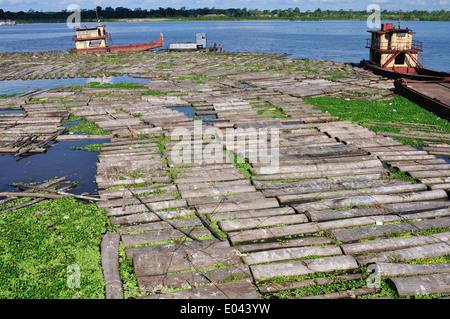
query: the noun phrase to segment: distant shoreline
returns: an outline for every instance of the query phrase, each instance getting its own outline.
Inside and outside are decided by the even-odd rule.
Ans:
[[[286,18],[282,17],[278,18],[271,17],[237,18],[221,17],[209,18],[195,18],[131,18],[109,19],[102,19],[101,22],[121,22],[125,23],[130,22],[186,22],[221,21],[294,21],[364,21],[367,19],[357,18],[348,18],[344,19],[332,18],[328,19],[308,18]],[[65,23],[66,19],[59,19],[55,20],[15,20],[17,24],[49,23]],[[402,19],[403,21],[440,22],[449,22],[449,20],[430,20],[412,19],[408,20]],[[95,23],[98,21],[94,19],[84,19],[82,23]],[[398,21],[394,18],[386,18],[382,21]]]

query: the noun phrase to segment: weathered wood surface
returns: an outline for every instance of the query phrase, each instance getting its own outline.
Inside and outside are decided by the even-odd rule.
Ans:
[[[400,296],[409,296],[430,294],[439,293],[450,293],[450,274],[446,273],[441,274],[437,274],[421,276],[410,277],[400,278],[394,278],[390,279],[395,286],[395,288]]]
[[[349,242],[369,238],[376,236],[381,236],[386,235],[392,233],[415,232],[433,228],[446,227],[450,227],[450,217],[445,217],[443,218],[431,219],[427,220],[412,222],[395,224],[378,226],[365,227],[349,229],[344,229],[332,230],[333,234],[337,240],[344,242]]]
[[[258,299],[258,295],[253,287],[251,280],[247,279],[241,279],[243,280],[234,281],[221,284],[212,284],[205,287],[197,288],[162,294],[156,294],[137,298],[140,299]]]
[[[104,235],[102,240],[101,247],[101,253],[103,274],[106,282],[105,289],[105,295],[106,299],[123,299],[122,281],[120,276],[119,269],[119,254],[120,236],[116,233],[109,233]]]
[[[437,273],[450,273],[450,264],[446,263],[430,264],[409,264],[387,263],[374,263],[374,269],[376,270],[376,274],[382,277],[410,276],[419,275],[425,275]]]
[[[350,256],[338,256],[336,257],[326,257],[322,258],[288,262],[265,265],[250,266],[252,272],[255,279],[259,279],[264,278],[268,279],[280,276],[293,276],[304,275],[319,272],[354,269],[358,267],[355,259]]]

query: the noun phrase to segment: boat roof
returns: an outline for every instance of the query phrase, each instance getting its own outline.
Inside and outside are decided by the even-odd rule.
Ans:
[[[417,34],[411,30],[407,28],[405,29],[397,29],[381,30],[368,30],[367,32],[379,34],[396,33],[402,33],[406,32],[412,34]]]
[[[105,27],[107,26],[105,25],[96,25],[98,26],[90,27],[86,27],[82,28],[78,27],[75,28],[76,31],[91,30],[94,30],[99,28],[100,27],[106,28]]]
[[[379,30],[368,30],[367,32],[373,33],[376,34],[398,33],[404,33],[415,34],[413,31],[408,28],[400,28],[400,26],[399,24],[399,28],[396,29],[393,23],[384,23],[382,24],[381,25],[381,29]]]

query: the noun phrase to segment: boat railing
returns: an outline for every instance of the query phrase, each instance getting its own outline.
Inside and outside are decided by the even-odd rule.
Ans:
[[[398,51],[413,50],[422,51],[423,49],[423,42],[421,41],[414,40],[413,39],[411,43],[403,43],[405,42],[394,44],[387,42],[382,43],[378,40],[368,39],[366,39],[366,48],[374,49],[379,50],[386,50],[391,51],[389,50]]]

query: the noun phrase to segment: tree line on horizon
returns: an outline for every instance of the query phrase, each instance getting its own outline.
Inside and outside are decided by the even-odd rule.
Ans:
[[[103,8],[99,6],[93,9],[80,9],[83,21],[97,21],[97,16],[104,21],[108,21],[120,19],[159,19],[163,18],[186,19],[216,19],[220,20],[235,19],[279,19],[302,20],[366,20],[369,14],[367,11],[339,10],[327,10],[317,9],[313,11],[307,10],[302,13],[298,7],[286,9],[264,10],[241,8],[220,9],[212,8],[187,9],[186,7],[181,7],[180,9],[170,8],[145,9],[139,8],[132,9],[121,7],[114,8],[110,7]],[[65,10],[57,12],[44,12],[31,9],[26,12],[22,11],[15,12],[5,11],[0,8],[0,20],[10,19],[19,22],[62,22],[66,20],[71,13]],[[399,16],[403,20],[442,21],[450,21],[450,11],[443,10],[437,11],[416,10],[403,12],[382,10],[381,13],[382,20],[398,20]]]

